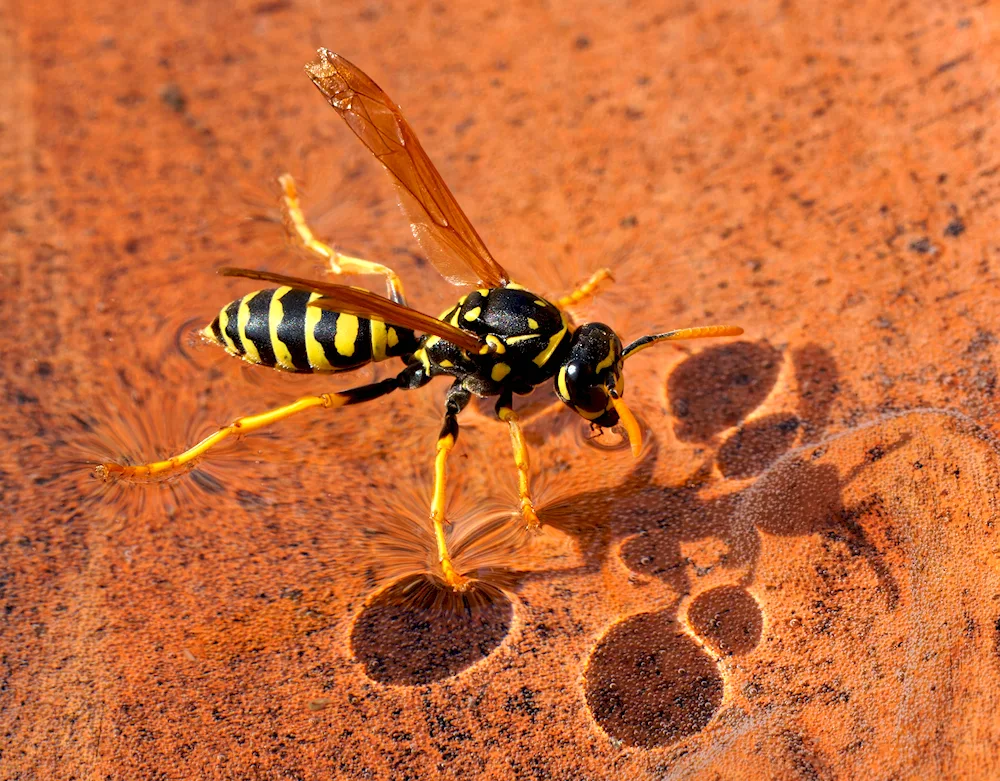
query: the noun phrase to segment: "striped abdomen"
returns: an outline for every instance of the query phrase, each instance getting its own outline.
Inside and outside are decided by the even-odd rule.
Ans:
[[[319,294],[286,287],[253,292],[227,305],[202,333],[206,338],[223,346],[229,353],[252,363],[294,372],[338,372],[357,368],[371,362],[412,353],[416,348],[416,339],[412,331],[387,325],[381,322],[307,306],[308,302],[317,298]]]

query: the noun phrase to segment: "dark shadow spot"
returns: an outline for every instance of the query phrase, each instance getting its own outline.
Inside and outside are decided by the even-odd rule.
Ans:
[[[830,540],[846,545],[851,556],[863,556],[871,567],[885,593],[889,609],[893,609],[898,602],[899,586],[877,547],[870,540],[859,520],[870,515],[877,519],[871,522],[872,528],[886,528],[890,523],[881,497],[875,495],[847,509],[843,506],[840,485],[850,483],[855,473],[884,457],[885,448],[877,448],[842,481],[837,468],[830,464],[814,464],[802,459],[791,459],[772,468],[739,497],[739,511],[743,519],[765,533],[783,536],[800,536],[821,532]],[[896,444],[887,447],[895,450],[900,445]]]
[[[667,388],[672,412],[676,418],[675,433],[680,440],[707,442],[719,432],[736,424],[765,400],[776,382],[781,362],[781,352],[766,343],[737,342],[732,344],[709,348],[685,360],[670,375]]]
[[[692,628],[706,644],[721,655],[745,654],[754,649],[760,641],[763,625],[763,615],[755,599],[743,588],[736,586],[723,586],[705,592],[694,599],[688,610],[688,620]]]
[[[723,698],[723,683],[716,664],[685,634],[679,630],[671,612],[646,613],[629,619],[612,628],[595,648],[588,665],[585,688],[587,703],[595,719],[608,734],[628,745],[649,748],[671,744],[704,728],[719,708]]]
[[[739,428],[721,447],[717,456],[717,462],[721,472],[728,478],[744,478],[753,476],[762,472],[792,447],[795,441],[800,422],[796,416],[787,414],[775,414],[755,420]]]
[[[792,351],[791,356],[799,388],[799,416],[803,424],[805,438],[809,440],[820,437],[828,424],[830,409],[840,390],[836,363],[832,355],[824,348],[815,344],[808,344]]]
[[[454,675],[487,656],[498,647],[509,632],[513,616],[513,605],[498,588],[478,582],[461,595],[438,587],[419,575],[395,583],[373,596],[357,618],[351,634],[351,648],[371,679],[387,684],[420,685],[438,681]]]
[[[741,510],[758,529],[770,534],[789,536],[807,535],[830,527],[834,519],[842,510],[839,473],[836,467],[829,464],[816,465],[796,459],[781,464],[761,477],[751,490],[741,495]]]

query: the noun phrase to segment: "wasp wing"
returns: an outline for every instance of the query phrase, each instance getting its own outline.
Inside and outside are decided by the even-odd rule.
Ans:
[[[361,70],[340,56],[321,47],[317,60],[306,66],[307,74],[337,112],[392,176],[402,208],[410,221],[413,235],[440,273],[452,284],[470,284],[494,288],[506,285],[509,279],[503,268],[496,262],[429,158],[398,108],[385,92]]]
[[[469,352],[477,353],[485,344],[476,335],[460,329],[429,315],[399,304],[362,289],[269,272],[231,267],[223,267],[218,272],[224,276],[239,277],[260,280],[311,292],[318,293],[321,297],[310,302],[310,306],[380,321],[392,325],[437,336]]]

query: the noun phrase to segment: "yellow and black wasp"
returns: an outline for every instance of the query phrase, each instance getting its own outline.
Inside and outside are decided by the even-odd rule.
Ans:
[[[521,514],[529,528],[540,525],[530,494],[528,453],[513,404],[514,394],[527,394],[540,384],[552,379],[558,398],[596,427],[624,426],[635,455],[639,455],[642,431],[624,401],[623,361],[640,350],[662,341],[737,335],[743,330],[732,326],[706,326],[644,336],[626,346],[609,326],[597,322],[575,326],[565,309],[583,300],[610,274],[601,269],[578,290],[554,302],[511,282],[506,271],[497,263],[443,181],[395,104],[366,74],[336,54],[320,48],[317,60],[305,67],[309,77],[350,127],[391,175],[414,236],[435,267],[453,284],[477,287],[436,319],[407,307],[400,278],[385,265],[340,254],[315,238],[305,221],[292,177],[281,176],[285,215],[290,231],[305,247],[326,259],[332,273],[381,274],[387,279],[388,299],[358,288],[245,269],[223,268],[221,274],[271,282],[279,287],[252,292],[226,306],[202,333],[207,339],[250,363],[293,372],[341,372],[398,356],[406,366],[396,376],[352,389],[306,397],[282,407],[237,419],[183,453],[163,461],[141,465],[102,464],[96,468],[103,478],[149,479],[179,472],[227,437],[248,433],[314,407],[329,409],[366,402],[395,391],[420,388],[439,376],[453,377],[437,444],[430,514],[443,581],[454,590],[466,589],[470,578],[454,569],[445,534],[446,462],[459,434],[458,416],[473,396],[497,397],[496,416],[508,424],[518,476]]]

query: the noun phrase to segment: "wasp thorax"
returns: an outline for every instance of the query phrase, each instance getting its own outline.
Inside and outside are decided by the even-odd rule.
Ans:
[[[624,389],[622,374],[622,342],[611,328],[601,323],[588,323],[577,329],[573,334],[569,352],[556,377],[556,391],[561,400],[583,417],[601,426],[612,426],[618,423],[619,417],[612,403],[611,393],[621,395]]]

